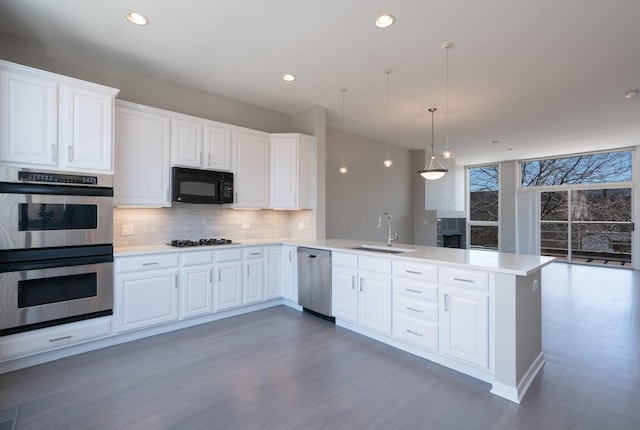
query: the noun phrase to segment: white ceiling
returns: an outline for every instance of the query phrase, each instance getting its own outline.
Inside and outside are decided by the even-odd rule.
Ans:
[[[411,149],[424,149],[430,138],[430,107],[436,107],[436,150],[443,150],[446,133],[446,51],[440,47],[445,42],[455,43],[449,54],[449,140],[459,163],[471,164],[640,145],[640,97],[625,100],[624,93],[640,88],[640,0],[480,0],[188,0],[170,1],[148,0],[0,0],[0,31],[109,62],[284,113],[291,114],[316,104],[328,109],[328,126],[342,128],[342,88],[346,86],[344,128],[355,134]],[[377,29],[372,23],[380,11],[394,14],[397,22],[386,30]],[[123,19],[126,11],[137,10],[150,20],[146,27],[135,26]],[[390,69],[389,124],[387,128],[386,81],[385,69]],[[284,83],[280,78],[286,71],[298,76],[294,83]]]

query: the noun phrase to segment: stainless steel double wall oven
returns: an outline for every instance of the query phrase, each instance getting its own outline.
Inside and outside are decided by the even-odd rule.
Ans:
[[[112,314],[113,306],[113,177],[109,175],[50,172],[4,167],[0,167],[0,336],[55,325]]]

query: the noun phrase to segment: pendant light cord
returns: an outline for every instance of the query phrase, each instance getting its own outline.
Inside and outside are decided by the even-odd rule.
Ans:
[[[390,100],[389,95],[389,76],[393,69],[387,69],[384,71],[386,74],[386,103],[387,107],[386,118],[386,138],[385,138],[387,146],[386,147],[386,159],[389,160],[389,129],[390,125],[389,103]]]

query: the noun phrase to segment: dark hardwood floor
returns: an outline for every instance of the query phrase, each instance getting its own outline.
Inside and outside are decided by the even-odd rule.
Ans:
[[[489,385],[291,309],[279,307],[132,342],[17,371],[0,376],[0,411],[20,406],[17,429],[409,429],[640,429],[640,274],[635,271],[554,263],[543,270],[543,345],[547,362],[520,406],[490,394]]]

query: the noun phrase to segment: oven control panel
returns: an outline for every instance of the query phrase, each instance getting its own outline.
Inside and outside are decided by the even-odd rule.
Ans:
[[[26,182],[41,182],[50,183],[71,184],[94,185],[98,185],[98,180],[97,176],[81,175],[73,175],[67,174],[23,171],[19,171],[18,174],[18,180]]]

